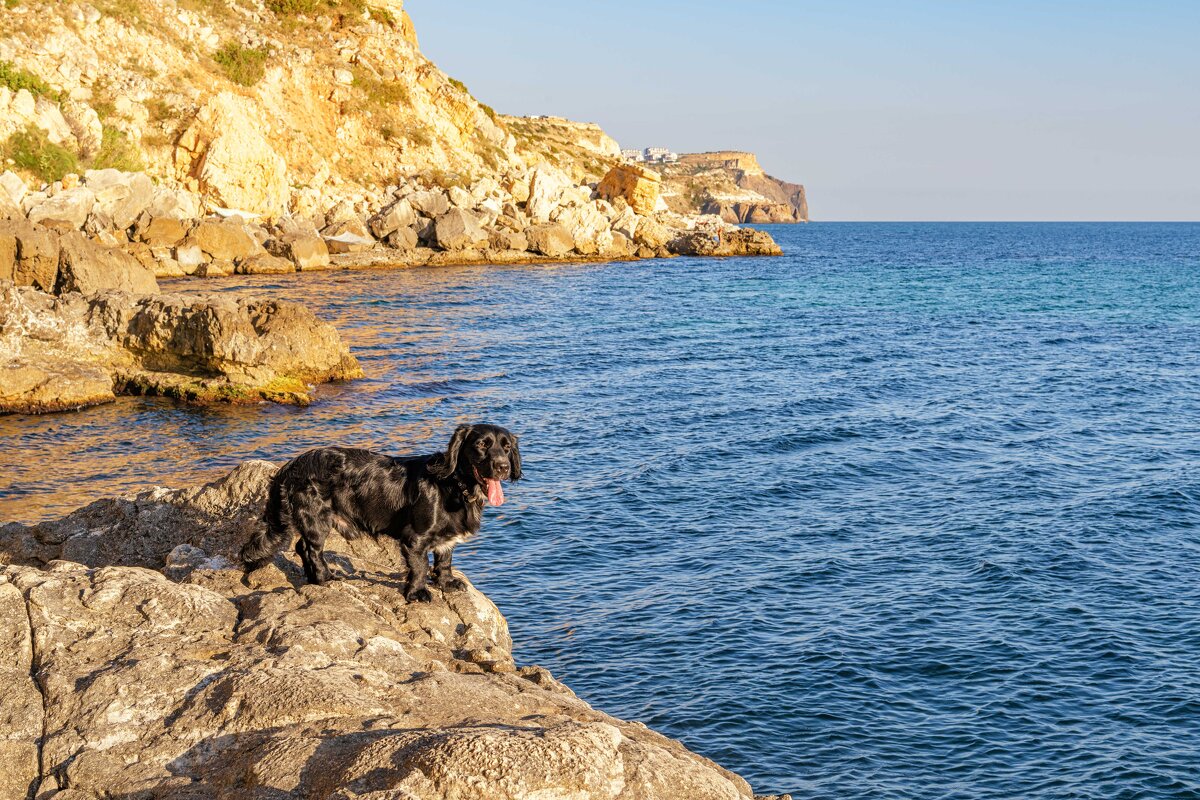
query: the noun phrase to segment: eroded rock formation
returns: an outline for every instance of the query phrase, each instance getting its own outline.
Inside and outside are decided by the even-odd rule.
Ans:
[[[495,606],[476,589],[436,595],[432,603],[411,605],[404,602],[402,558],[385,542],[331,540],[334,561],[348,576],[323,587],[302,585],[298,563],[282,556],[246,580],[230,560],[259,516],[274,465],[250,461],[211,485],[181,490],[156,489],[131,497],[99,501],[60,520],[31,527],[9,524],[0,532],[0,677],[6,690],[0,694],[0,792],[4,797],[73,800],[120,798],[220,800],[335,800],[403,798],[414,800],[750,800],[747,782],[652,730],[597,712],[542,668],[515,664],[506,622]]]
[[[362,372],[335,330],[303,307],[293,303],[209,295],[138,295],[117,291],[85,295],[70,292],[56,298],[32,288],[0,281],[0,413],[39,413],[71,409],[111,401],[117,393],[162,395],[193,401],[257,402],[262,399],[305,404],[311,397],[310,384],[355,378]]]

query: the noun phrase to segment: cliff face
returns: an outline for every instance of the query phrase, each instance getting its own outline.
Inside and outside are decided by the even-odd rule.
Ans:
[[[545,161],[567,172],[579,183],[593,183],[599,180],[614,166],[620,162],[619,144],[595,123],[578,122],[558,117],[524,117],[502,116],[501,121],[515,137],[518,153],[532,163]]]
[[[808,208],[804,186],[775,178],[765,173],[752,153],[737,151],[717,151],[705,153],[681,155],[678,163],[661,165],[663,174],[664,196],[670,209],[682,213],[717,214],[730,223],[787,223],[808,221]]]
[[[49,0],[20,0],[0,16],[0,144],[32,125],[86,166],[102,158],[142,166],[161,184],[199,192],[215,204],[267,215],[311,212],[329,191],[343,196],[403,177],[424,174],[461,180],[523,167],[514,140],[494,113],[422,55],[402,0],[232,0],[217,2],[133,0],[72,4]]]
[[[0,796],[6,798],[228,800],[339,800],[397,798],[416,800],[751,800],[747,782],[646,727],[597,712],[541,667],[514,664],[508,626],[497,608],[475,588],[436,595],[431,603],[408,604],[402,599],[402,557],[388,542],[330,540],[330,559],[348,576],[324,586],[303,585],[298,563],[283,556],[245,581],[231,560],[259,517],[274,465],[250,461],[214,483],[182,490],[157,489],[132,497],[101,500],[54,523],[0,526],[0,720]]]

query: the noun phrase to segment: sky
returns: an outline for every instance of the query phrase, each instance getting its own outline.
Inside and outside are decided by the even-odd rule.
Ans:
[[[915,0],[909,2],[804,0],[537,2],[530,0],[408,0],[424,54],[500,113],[550,114],[599,123],[625,147],[665,146],[681,152],[729,149],[754,151],[768,174],[806,184],[813,220],[1200,220],[1200,0],[1063,1]]]

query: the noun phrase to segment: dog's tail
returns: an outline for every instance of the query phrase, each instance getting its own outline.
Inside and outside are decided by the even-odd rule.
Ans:
[[[270,482],[267,502],[264,510],[263,525],[258,527],[241,550],[240,557],[246,572],[251,572],[265,566],[272,561],[274,556],[291,537],[291,526],[287,521],[290,517],[290,509],[281,487],[281,482],[277,477]]]

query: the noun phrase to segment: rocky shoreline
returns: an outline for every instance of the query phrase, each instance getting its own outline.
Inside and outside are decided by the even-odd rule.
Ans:
[[[541,667],[517,665],[504,616],[479,590],[438,593],[430,604],[406,604],[402,594],[403,560],[388,541],[330,539],[335,564],[349,575],[324,587],[306,585],[294,555],[245,578],[234,564],[237,550],[258,520],[274,464],[249,461],[211,484],[179,490],[154,489],[129,497],[100,500],[55,522],[0,527],[0,665],[0,720],[0,797],[78,800],[103,797],[223,800],[435,798],[568,798],[582,800],[752,800],[753,792],[743,779],[641,725],[597,712]]]
[[[631,260],[677,256],[777,255],[780,251],[768,234],[727,224],[717,217],[687,216],[661,210],[655,173],[638,167],[618,166],[594,186],[578,186],[564,173],[544,164],[503,182],[485,178],[470,188],[431,188],[415,182],[389,189],[387,203],[367,207],[344,200],[319,218],[259,220],[256,215],[228,211],[201,216],[202,199],[186,191],[158,188],[145,174],[102,170],[69,177],[33,192],[13,172],[0,173],[0,413],[42,413],[76,409],[110,401],[118,394],[161,395],[191,402],[310,402],[311,384],[352,379],[363,374],[336,332],[299,305],[262,299],[236,302],[210,294],[159,294],[158,279],[300,272],[332,269]]]

